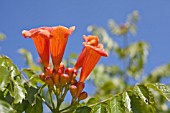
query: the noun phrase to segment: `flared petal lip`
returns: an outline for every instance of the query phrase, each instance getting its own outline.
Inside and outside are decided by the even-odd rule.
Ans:
[[[58,25],[60,26],[53,27],[53,30],[51,35],[52,35],[51,39],[52,37],[53,39],[53,35],[54,35],[57,29],[67,30],[63,33],[65,34],[65,38],[69,38],[67,37],[72,34],[72,33],[75,29],[75,26],[73,26],[69,28],[68,28],[64,26]]]
[[[41,28],[37,28],[29,30],[24,30],[23,29],[22,34],[26,39],[26,37],[33,38],[34,38],[35,35],[40,35],[44,38],[49,38],[52,36],[50,34],[54,28],[55,27],[39,27]]]
[[[86,43],[88,42],[84,42],[83,44],[85,48],[86,47],[92,49],[102,56],[107,57],[108,57],[108,54],[104,51],[103,46],[103,44],[98,44],[98,46],[96,47],[92,46],[88,44]]]

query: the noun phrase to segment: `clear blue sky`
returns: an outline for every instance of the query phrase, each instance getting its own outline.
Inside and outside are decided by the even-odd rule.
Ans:
[[[130,38],[131,42],[143,40],[149,43],[150,47],[148,61],[145,67],[147,73],[149,72],[157,66],[170,62],[170,0],[146,0],[148,1],[140,0],[83,0],[51,0],[47,1],[39,0],[10,0],[12,1],[4,0],[0,0],[0,31],[6,34],[7,39],[0,43],[1,51],[0,49],[0,54],[4,54],[12,58],[13,62],[19,66],[20,68],[25,66],[23,57],[16,51],[20,48],[25,48],[32,52],[35,61],[38,59],[38,55],[31,39],[24,39],[21,34],[22,30],[26,29],[27,30],[43,26],[50,26],[63,25],[69,27],[73,25],[76,26],[76,29],[69,39],[68,45],[67,45],[65,57],[66,57],[72,52],[76,53],[80,53],[82,49],[82,35],[88,35],[87,28],[88,25],[94,25],[103,26],[104,28],[108,28],[107,25],[108,19],[114,19],[116,22],[121,24],[125,21],[128,14],[135,10],[138,10],[140,15],[140,19],[138,23],[138,27],[137,36]],[[119,64],[118,58],[116,56],[112,56],[108,59],[104,58],[100,61],[108,64],[111,60],[113,64]]]

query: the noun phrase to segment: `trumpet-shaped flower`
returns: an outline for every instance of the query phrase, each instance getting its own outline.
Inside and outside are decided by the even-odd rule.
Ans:
[[[50,38],[50,50],[52,58],[52,60],[54,67],[55,70],[58,70],[59,67],[62,60],[62,59],[65,49],[68,39],[69,36],[71,35],[75,28],[74,26],[69,28],[69,29],[65,27],[61,26],[57,26],[59,27],[54,27],[53,31],[51,32],[52,38]]]
[[[80,82],[84,82],[85,80],[93,69],[99,60],[101,56],[103,56],[107,57],[109,55],[104,51],[103,46],[103,45],[98,43],[99,41],[97,36],[87,36],[89,37],[83,36],[83,40],[84,38],[85,42],[83,42],[84,47],[82,52],[79,57],[76,63],[74,68],[77,69],[79,69],[81,66],[82,68],[80,76]]]
[[[28,30],[24,30],[23,29],[22,34],[25,38],[28,37],[33,39],[35,45],[39,55],[41,59],[42,63],[45,66],[43,67],[48,67],[49,65],[49,55],[50,57],[49,44],[50,44],[49,41],[50,35],[51,37],[50,33],[52,29],[53,28],[47,27],[40,27],[42,28],[38,28],[27,31]]]

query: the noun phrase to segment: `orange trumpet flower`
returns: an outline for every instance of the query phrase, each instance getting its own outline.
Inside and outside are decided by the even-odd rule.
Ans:
[[[23,29],[22,34],[25,38],[28,37],[33,39],[35,45],[39,55],[41,59],[42,63],[45,66],[43,67],[48,67],[49,65],[49,55],[50,57],[49,44],[50,44],[49,41],[50,35],[51,37],[50,33],[52,30],[52,28],[48,27],[41,27],[39,28],[34,29],[27,31],[28,30],[24,30]]]
[[[99,60],[101,56],[107,57],[108,55],[104,50],[103,45],[98,43],[99,41],[98,37],[96,36],[87,36],[89,37],[83,36],[83,40],[84,38],[85,42],[83,42],[84,47],[82,52],[79,57],[76,63],[74,68],[77,69],[81,68],[82,66],[82,69],[80,75],[80,82],[84,82],[87,77],[88,77],[90,73],[93,69]]]
[[[68,39],[69,36],[71,35],[75,28],[75,26],[69,28],[69,29],[65,27],[61,26],[57,26],[59,27],[54,27],[53,31],[51,32],[52,38],[50,38],[50,50],[52,58],[52,60],[54,67],[55,70],[58,70],[59,67],[62,60],[62,59],[65,49]]]

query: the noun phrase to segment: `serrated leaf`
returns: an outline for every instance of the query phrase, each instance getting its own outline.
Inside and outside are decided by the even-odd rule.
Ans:
[[[26,110],[25,113],[42,113],[43,111],[42,101],[38,99],[37,100],[36,104],[32,106],[33,105],[29,105]]]
[[[37,83],[44,83],[42,82],[44,81],[40,80],[39,75],[36,74],[33,70],[28,68],[25,68],[21,70],[27,75],[28,79],[28,81],[26,81],[29,85],[31,87],[37,88]]]
[[[16,113],[23,113],[29,105],[29,102],[25,100],[23,101],[21,102],[23,103],[13,104],[13,108],[18,112]]]
[[[2,100],[0,100],[0,113],[16,113],[16,112],[12,107],[11,105],[6,102]]]
[[[142,74],[144,66],[144,65],[146,62],[147,61],[148,49],[149,48],[147,43],[142,41],[138,41],[140,42],[136,42],[130,45],[126,48],[126,53],[129,57],[129,62],[127,67],[127,71],[128,75],[130,75],[136,78],[138,78],[140,74]]]
[[[10,74],[12,78],[20,74],[20,73],[16,65],[14,65],[10,59],[6,56],[2,55],[0,55],[0,66],[7,68],[10,73]]]
[[[147,84],[147,87],[151,88],[157,91],[170,102],[170,88],[169,87],[164,85],[165,84],[158,83],[154,83],[156,84]]]
[[[163,65],[158,67],[151,72],[146,78],[145,80],[144,78],[144,82],[146,80],[153,83],[159,82],[162,77],[165,77],[170,76],[170,63]]]
[[[6,87],[8,82],[9,82],[10,74],[10,73],[7,68],[6,68],[2,66],[0,66],[0,90],[3,91],[4,91],[5,87]]]
[[[32,69],[28,68],[23,68],[22,71],[26,74],[28,78],[31,78],[31,76],[36,74]]]
[[[25,49],[22,48],[18,50],[20,54],[22,54],[26,60],[26,64],[33,70],[35,71],[39,71],[42,69],[34,63],[31,53]]]
[[[82,106],[84,107],[80,107],[76,109],[75,113],[90,113],[91,112],[91,108],[86,106]]]
[[[135,86],[134,89],[134,91],[143,101],[144,102],[147,104],[148,104],[148,97],[147,99],[148,95],[148,93],[147,95],[145,89],[140,89],[140,86]],[[143,90],[143,91],[142,92],[142,90]],[[143,94],[144,93],[146,94]],[[146,98],[146,96],[147,96],[147,97]]]
[[[131,107],[133,112],[136,113],[154,113],[156,112],[152,112],[151,108],[149,107],[151,106],[146,105],[144,101],[141,99],[135,94],[131,91],[128,91],[129,96],[131,100]]]
[[[35,102],[36,94],[37,94],[39,89],[34,88],[32,87],[28,87],[27,92],[27,98],[28,102],[32,105],[37,104]]]
[[[21,82],[20,78],[16,78],[18,79],[15,81],[13,79],[14,88],[13,95],[14,99],[14,103],[17,104],[18,103],[22,103],[22,100],[25,99],[26,90],[25,89],[22,83]]]
[[[121,101],[122,96],[121,95],[113,97],[113,99],[109,101],[108,100],[109,109],[109,113],[125,113],[124,108],[124,106],[122,104],[122,99]]]
[[[92,107],[92,109],[91,113],[107,113],[107,109],[106,108],[107,104],[106,103],[102,103],[100,104],[99,104],[95,106]]]
[[[133,113],[131,107],[131,100],[127,92],[125,92],[121,95],[123,96],[122,100],[127,112],[128,113]]]
[[[94,104],[100,101],[98,100],[100,99],[98,99],[94,97],[92,98],[90,98],[86,104],[89,105]]]
[[[154,97],[151,91],[149,91],[149,89],[144,85],[138,85],[134,87],[134,91],[140,98],[150,109],[152,112],[155,112],[155,106],[156,108]]]

